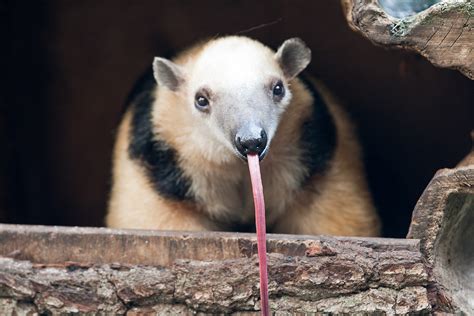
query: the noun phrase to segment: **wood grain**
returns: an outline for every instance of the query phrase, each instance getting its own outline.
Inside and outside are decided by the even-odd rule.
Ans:
[[[385,13],[376,0],[342,0],[349,26],[367,38],[375,44],[391,48],[395,47],[411,50],[417,52],[428,59],[433,64],[440,67],[457,69],[469,78],[474,80],[474,34],[473,27],[474,5],[469,1],[443,1],[416,15],[400,19],[392,17]]]

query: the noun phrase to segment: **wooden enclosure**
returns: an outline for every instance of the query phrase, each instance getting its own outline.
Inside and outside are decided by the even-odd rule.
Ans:
[[[218,233],[196,234],[172,232],[127,231],[92,228],[10,225],[25,224],[76,226],[103,226],[110,179],[110,161],[115,129],[121,115],[123,102],[136,78],[149,66],[154,56],[169,56],[202,38],[236,33],[253,37],[275,48],[286,38],[300,36],[314,52],[308,72],[325,82],[339,97],[355,121],[364,150],[365,163],[372,192],[383,222],[383,232],[385,239],[276,235],[269,237],[270,307],[279,313],[389,313],[474,312],[473,264],[474,260],[474,169],[471,156],[456,166],[471,149],[470,131],[474,128],[474,57],[473,6],[470,2],[451,4],[441,2],[414,16],[398,19],[387,15],[375,0],[310,1],[223,1],[211,0],[202,2],[99,0],[70,1],[64,0],[31,1],[19,0],[0,3],[0,21],[2,37],[0,120],[0,222],[8,223],[0,226],[0,314],[97,312],[134,314],[150,312],[178,314],[203,313],[255,313],[258,309],[258,273],[253,234]]]

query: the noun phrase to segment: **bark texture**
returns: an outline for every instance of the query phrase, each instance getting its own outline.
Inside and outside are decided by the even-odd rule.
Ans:
[[[474,33],[473,28],[474,4],[469,1],[441,1],[428,9],[412,16],[400,19],[392,17],[381,8],[377,0],[341,0],[346,13],[346,18],[351,28],[357,31],[374,43],[386,47],[394,47],[408,49],[417,52],[425,57],[436,66],[457,69],[469,78],[474,80]]]
[[[180,314],[200,313],[255,313],[259,311],[258,265],[255,236],[244,234],[202,233],[185,235],[174,233],[116,231],[104,229],[28,227],[1,225],[1,239],[15,242],[0,243],[1,254],[7,257],[0,258],[0,314],[12,312],[64,313],[69,312],[139,313],[148,312]],[[417,240],[370,239],[272,235],[268,242],[270,308],[278,314],[322,312],[347,313],[363,312],[406,313],[430,312],[428,272]],[[98,247],[93,257],[83,256],[76,250],[89,243]],[[135,244],[155,244],[149,254]],[[40,247],[47,247],[52,256],[36,256],[35,252],[42,253]],[[141,256],[150,258],[147,265],[136,265]],[[212,260],[204,260],[201,253],[214,253]],[[160,253],[172,253],[166,260],[160,259]],[[175,249],[198,250],[181,253]],[[119,237],[121,243],[109,243]],[[21,234],[29,235],[22,242]],[[27,247],[31,242],[35,248]]]

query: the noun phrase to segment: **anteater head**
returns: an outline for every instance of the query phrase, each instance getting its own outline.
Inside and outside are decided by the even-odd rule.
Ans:
[[[232,36],[210,41],[206,44],[193,56],[188,57],[185,61],[176,63],[163,58],[155,58],[153,63],[154,75],[159,86],[163,86],[181,96],[189,108],[189,112],[196,116],[195,120],[202,120],[204,126],[208,129],[203,135],[215,134],[215,141],[219,142],[240,158],[246,159],[247,154],[259,154],[260,160],[264,158],[281,119],[292,98],[290,87],[291,80],[304,70],[311,60],[311,51],[302,40],[295,38],[286,40],[276,52],[258,42],[245,37]]]

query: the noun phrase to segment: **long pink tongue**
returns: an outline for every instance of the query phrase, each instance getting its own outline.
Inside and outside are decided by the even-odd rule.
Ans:
[[[262,315],[269,316],[268,290],[267,261],[266,254],[266,235],[265,212],[265,207],[262,183],[258,155],[252,154],[247,155],[249,171],[251,179],[255,210],[258,254],[259,258],[260,282],[261,312]]]

